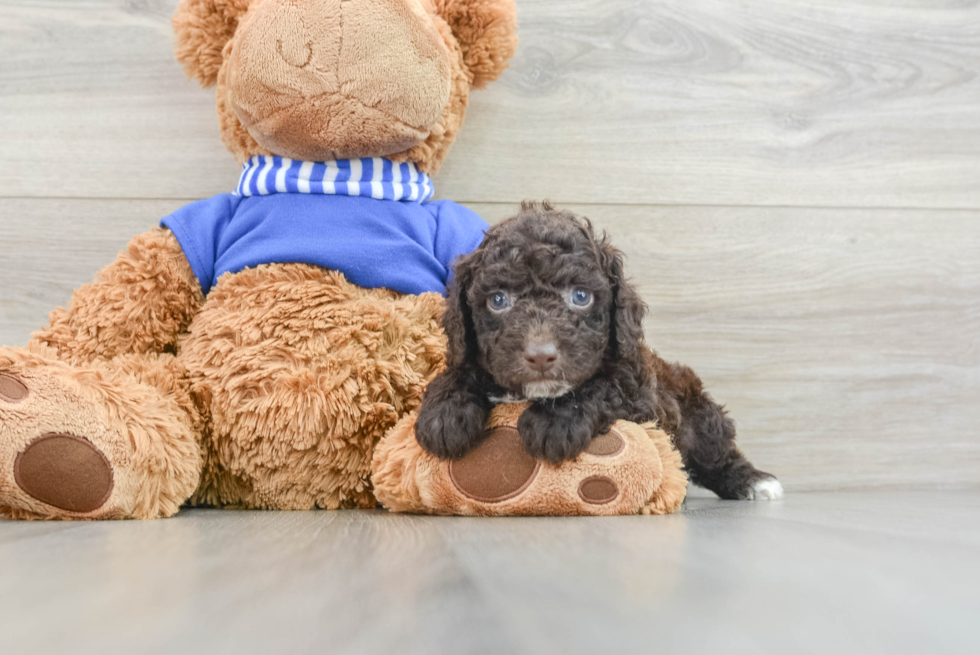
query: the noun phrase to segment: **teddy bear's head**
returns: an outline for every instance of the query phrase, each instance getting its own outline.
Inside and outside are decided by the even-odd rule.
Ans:
[[[363,157],[382,157],[416,163],[421,170],[432,173],[439,168],[463,120],[470,88],[480,88],[501,75],[517,46],[514,0],[181,0],[173,19],[176,38],[176,55],[188,74],[207,86],[217,84],[217,107],[223,142],[241,162],[255,154],[273,154],[300,160],[317,161]]]

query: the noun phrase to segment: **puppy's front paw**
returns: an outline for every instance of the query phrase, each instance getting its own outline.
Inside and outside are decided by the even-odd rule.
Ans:
[[[480,443],[485,435],[485,426],[487,418],[487,410],[477,405],[446,402],[423,403],[416,424],[416,439],[423,449],[443,459],[456,459],[462,457]]]
[[[518,422],[518,430],[528,453],[537,459],[544,459],[552,463],[558,463],[565,460],[573,459],[587,447],[595,435],[593,425],[576,412],[542,404],[533,405],[522,414]]]

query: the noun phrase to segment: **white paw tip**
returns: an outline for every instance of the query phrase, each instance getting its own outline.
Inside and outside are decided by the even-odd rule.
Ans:
[[[780,482],[774,478],[768,478],[755,482],[749,491],[748,500],[778,500],[784,497],[784,491]]]

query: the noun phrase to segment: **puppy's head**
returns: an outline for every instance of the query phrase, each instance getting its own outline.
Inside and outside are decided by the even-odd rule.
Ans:
[[[609,361],[641,367],[642,321],[645,307],[637,292],[624,280],[622,254],[610,245],[605,235],[597,236],[588,220],[544,205],[524,204],[520,213],[490,229],[479,249],[458,261],[449,290],[444,324],[449,342],[448,361],[452,368],[471,362],[479,363],[508,392],[527,399],[557,397],[584,383]]]

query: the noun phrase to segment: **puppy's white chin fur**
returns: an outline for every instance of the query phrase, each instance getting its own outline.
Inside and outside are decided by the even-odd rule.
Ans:
[[[571,391],[572,386],[566,382],[557,380],[546,380],[524,384],[523,390],[525,398],[530,400],[559,397]]]
[[[528,383],[524,385],[521,395],[508,393],[503,396],[490,396],[489,400],[494,403],[518,403],[541,399],[558,397],[567,393],[572,390],[573,386],[563,381],[551,380]]]

